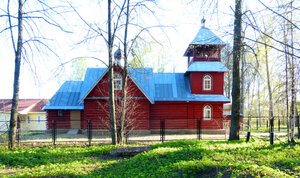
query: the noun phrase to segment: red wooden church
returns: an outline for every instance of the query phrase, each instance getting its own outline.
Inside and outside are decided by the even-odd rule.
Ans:
[[[229,70],[221,63],[221,51],[225,44],[222,40],[217,37],[211,30],[205,27],[203,20],[203,25],[192,42],[191,42],[183,55],[187,57],[188,67],[185,73],[154,73],[152,68],[129,68],[127,113],[126,115],[128,127],[137,131],[148,133],[152,133],[160,130],[160,121],[164,119],[166,131],[174,131],[183,133],[196,132],[198,120],[201,120],[201,129],[204,131],[222,131],[223,127],[223,105],[231,101],[223,95],[224,83],[224,74]],[[47,118],[49,122],[56,121],[58,129],[87,129],[87,121],[91,121],[93,129],[98,129],[101,131],[105,131],[109,129],[108,85],[108,72],[107,68],[88,68],[83,81],[66,81],[55,94],[44,108],[47,112]],[[114,66],[114,85],[116,101],[116,110],[118,110],[118,100],[121,96],[122,76],[122,68],[119,64]],[[50,123],[48,128],[52,128]]]

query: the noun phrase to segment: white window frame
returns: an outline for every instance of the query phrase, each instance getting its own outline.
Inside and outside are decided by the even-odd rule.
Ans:
[[[37,123],[40,124],[41,122],[41,116],[39,114],[37,117]]]
[[[30,116],[28,114],[26,117],[27,124],[30,124],[31,120]]]
[[[203,119],[206,120],[211,120],[212,118],[212,107],[208,105],[205,105],[203,108]],[[209,111],[209,115],[208,113]]]
[[[121,90],[122,88],[122,76],[118,73],[114,73],[113,81],[114,83],[114,90]]]
[[[212,77],[209,75],[205,75],[203,78],[203,90],[208,91],[212,90]],[[210,82],[209,83],[207,87],[206,82]]]

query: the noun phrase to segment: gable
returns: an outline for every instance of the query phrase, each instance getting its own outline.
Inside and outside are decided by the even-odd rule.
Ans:
[[[99,80],[98,82],[89,93],[86,98],[97,98],[101,97],[104,98],[108,98],[109,96],[109,77],[108,73],[105,73],[103,77],[102,75],[100,82]],[[146,97],[141,91],[137,85],[132,81],[131,77],[128,77],[127,86],[127,97],[142,97],[146,98]],[[115,94],[115,97],[121,97],[122,95],[122,90],[114,90]],[[119,71],[114,71],[114,75],[115,74],[117,73],[121,75],[123,74]]]
[[[80,97],[79,103],[83,101],[85,98],[90,97],[107,97],[109,96],[108,91],[108,73],[107,69],[103,68],[88,68],[87,73],[84,80],[83,87]],[[153,74],[152,69],[148,68],[132,68],[128,69],[128,76],[129,76],[128,80],[130,88],[129,86],[129,93],[131,93],[132,97],[146,97],[152,104],[153,102],[153,96],[151,90],[152,76]],[[122,76],[122,71],[121,67],[116,67],[115,72],[119,72]],[[115,91],[118,97],[119,95],[120,97],[120,91]]]

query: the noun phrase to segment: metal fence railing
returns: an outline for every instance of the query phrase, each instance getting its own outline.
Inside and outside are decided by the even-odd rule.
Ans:
[[[78,143],[90,146],[96,143],[111,142],[109,124],[108,119],[82,120],[72,120],[68,119],[52,120],[26,120],[18,119],[17,130],[17,135],[16,139],[19,145],[27,143],[33,143],[37,144],[42,143],[47,143],[55,146],[59,144]],[[214,140],[218,139],[227,140],[228,138],[230,127],[230,119],[228,118],[215,117],[215,118],[206,119],[202,118],[166,118],[136,119],[132,124],[136,125],[126,127],[125,131],[126,135],[125,136],[127,141],[159,141],[163,142],[167,140],[184,139],[205,139]],[[271,133],[271,126],[276,134],[281,133],[283,137],[287,130],[287,119],[284,117],[276,117],[272,120],[266,117],[243,117],[241,120],[241,128],[242,132],[249,134],[246,140],[250,138],[250,133]],[[8,135],[9,121],[0,121],[0,143],[7,143],[8,139]],[[150,127],[151,131],[141,134],[141,128],[146,128],[146,125]],[[296,133],[299,133],[299,116],[296,120]]]

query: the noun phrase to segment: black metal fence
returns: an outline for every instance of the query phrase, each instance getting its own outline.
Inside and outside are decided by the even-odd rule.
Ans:
[[[43,120],[30,120],[32,121],[18,119],[17,130],[17,135],[16,139],[19,146],[26,143],[32,143],[36,144],[43,143],[47,143],[55,146],[59,144],[78,143],[90,146],[95,143],[111,142],[108,126],[104,126],[102,122],[98,120],[74,120],[70,121],[62,120],[51,121]],[[202,118],[192,118],[187,119],[181,118],[163,118],[159,119],[147,120],[151,128],[155,127],[158,132],[139,135],[129,134],[128,141],[159,141],[163,142],[167,140],[184,139],[211,139],[209,140],[221,139],[226,140],[229,133],[230,121],[226,118],[213,118],[210,120],[205,120]],[[250,134],[263,133],[266,135],[271,132],[271,127],[276,134],[281,134],[286,136],[288,122],[285,117],[274,117],[274,119],[270,119],[267,117],[245,117],[241,119],[241,128],[244,133],[248,132],[249,136],[248,141],[250,137]],[[7,143],[9,121],[0,121],[0,143]],[[223,130],[223,132],[215,133],[206,133],[205,131],[210,130],[204,128],[209,128],[210,124],[217,126],[219,130]],[[184,124],[189,124],[190,128],[184,130],[193,130],[193,132],[187,133],[183,132],[181,128],[185,127]],[[296,132],[299,133],[299,117],[297,117],[295,125],[296,127]],[[177,130],[177,133],[170,133],[170,130]],[[300,139],[300,135],[298,134],[298,138]],[[106,127],[108,129],[102,129]]]
[[[263,133],[270,132],[272,129],[273,131],[274,132],[286,132],[288,127],[288,122],[289,124],[287,117],[277,116],[276,116],[272,118],[266,117],[243,117],[242,122],[243,127],[242,127],[244,131],[251,131],[259,133]],[[295,129],[299,130],[299,116],[297,116],[295,122]],[[290,116],[289,120],[293,119]]]

